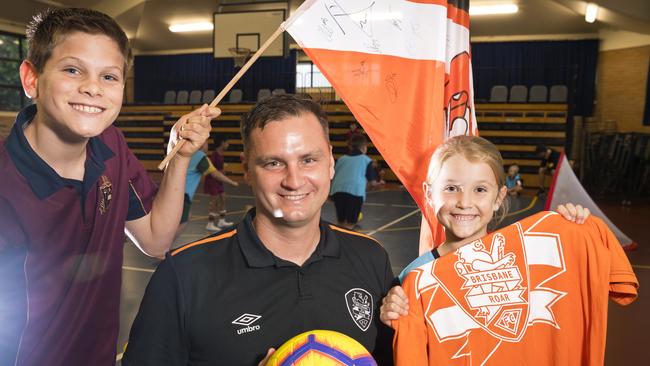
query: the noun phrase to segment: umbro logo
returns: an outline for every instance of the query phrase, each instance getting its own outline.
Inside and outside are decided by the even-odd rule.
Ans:
[[[245,326],[243,328],[237,329],[237,334],[242,334],[251,332],[261,329],[260,325],[252,325],[262,317],[259,315],[244,313],[234,320],[233,319],[232,324]]]

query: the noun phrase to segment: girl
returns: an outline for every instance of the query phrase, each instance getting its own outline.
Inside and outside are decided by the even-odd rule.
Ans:
[[[204,192],[210,195],[208,223],[205,230],[214,231],[219,231],[226,227],[233,225],[233,222],[226,221],[226,198],[223,181],[235,187],[239,184],[224,176],[224,152],[228,149],[229,145],[228,141],[219,136],[214,136],[214,142],[215,150],[210,157],[211,162],[218,172],[222,174],[224,179],[217,179],[207,174],[204,183]]]
[[[437,148],[431,159],[427,175],[427,181],[423,183],[427,207],[445,229],[445,242],[436,248],[417,259],[406,268],[403,273],[429,260],[441,257],[488,234],[488,226],[495,226],[506,216],[508,202],[505,198],[507,193],[502,158],[496,146],[487,140],[476,136],[457,136],[446,141]],[[408,314],[408,303],[406,294],[400,286],[394,286],[383,300],[380,315],[381,321],[388,325],[400,316]],[[589,210],[578,205],[567,204],[558,206],[557,211],[568,220],[582,224],[590,214]]]

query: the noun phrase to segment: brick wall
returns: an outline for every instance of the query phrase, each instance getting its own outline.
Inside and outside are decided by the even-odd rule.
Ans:
[[[650,61],[650,44],[646,46],[605,51],[599,53],[597,80],[597,95],[596,118],[603,122],[615,119],[618,132],[639,132],[650,133],[650,126],[643,126],[642,120],[644,111],[648,73],[648,69]]]

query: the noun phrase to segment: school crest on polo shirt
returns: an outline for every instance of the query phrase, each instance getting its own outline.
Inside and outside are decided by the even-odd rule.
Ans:
[[[103,174],[100,178],[100,184],[99,189],[100,197],[99,208],[100,214],[104,214],[108,211],[112,197],[112,185],[108,177]]]
[[[372,321],[373,313],[373,303],[372,295],[364,289],[360,288],[353,288],[348,291],[345,296],[346,304],[353,321],[364,333],[369,327]]]

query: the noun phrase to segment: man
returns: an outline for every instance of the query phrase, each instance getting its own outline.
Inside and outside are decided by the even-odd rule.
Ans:
[[[341,332],[356,339],[371,351],[381,365],[391,364],[391,331],[381,323],[378,314],[380,302],[392,284],[393,275],[386,251],[373,239],[332,225],[320,220],[321,208],[327,198],[334,171],[334,162],[328,138],[328,122],[317,103],[287,95],[279,95],[263,100],[242,118],[241,130],[244,147],[245,178],[253,190],[256,206],[238,226],[174,250],[160,265],[151,279],[132,329],[123,365],[188,365],[199,364],[255,365],[271,353],[270,347],[277,347],[293,336],[311,329],[327,329]]]

